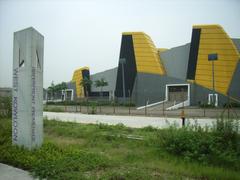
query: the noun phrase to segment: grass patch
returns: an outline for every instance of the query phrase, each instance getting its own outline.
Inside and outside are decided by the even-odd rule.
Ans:
[[[164,144],[161,138],[168,136],[174,137],[172,129],[164,130],[157,129],[150,126],[145,128],[140,129],[128,128],[121,124],[114,126],[110,126],[103,124],[91,125],[44,120],[44,142],[41,148],[31,151],[11,145],[11,121],[8,119],[0,119],[0,162],[1,162],[25,169],[30,171],[37,177],[51,179],[149,179],[183,179],[187,178],[194,179],[238,179],[240,175],[239,171],[232,162],[225,165],[185,158],[186,153],[178,154],[169,150],[167,144]],[[132,139],[128,137],[143,137],[143,139]],[[180,130],[175,129],[178,135]],[[192,138],[190,134],[187,138]],[[180,140],[184,143],[187,142]]]
[[[43,111],[56,112],[64,112],[64,111],[63,107],[54,107],[46,106],[48,107],[44,107]]]
[[[191,126],[189,125],[184,128],[177,128],[173,126],[168,129],[162,130],[158,135],[158,144],[162,147],[167,151],[175,155],[184,157],[185,160],[190,161],[197,161],[203,163],[201,164],[215,165],[228,168],[229,167],[235,170],[240,170],[240,143],[239,124],[238,120],[228,119],[230,120],[221,118],[217,120],[216,124],[210,129],[206,129],[201,127],[197,125]]]
[[[137,106],[133,103],[128,102],[126,103],[122,103],[106,100],[100,100],[102,99],[97,100],[87,99],[89,100],[83,99],[79,101],[68,101],[54,102],[50,101],[52,102],[47,102],[47,105],[54,105],[71,106],[76,106],[74,105],[83,106],[119,106],[133,107]]]

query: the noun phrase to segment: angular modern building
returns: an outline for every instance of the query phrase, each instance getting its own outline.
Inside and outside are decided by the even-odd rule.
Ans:
[[[177,108],[183,105],[197,105],[205,103],[213,103],[217,106],[226,104],[230,100],[239,103],[240,101],[240,39],[231,39],[220,25],[194,25],[192,31],[192,35],[191,42],[184,45],[169,49],[157,48],[149,36],[142,32],[126,32],[122,33],[122,37],[118,67],[99,73],[89,76],[93,80],[104,78],[108,81],[108,86],[104,89],[106,95],[113,96],[113,93],[118,101],[122,101],[124,97],[129,98],[138,106],[144,106],[146,103],[151,104],[159,104],[168,101],[175,101],[174,106],[170,108]],[[96,89],[93,84],[90,95],[98,95],[99,89]],[[80,87],[76,83],[77,94],[78,96]],[[73,78],[75,81],[77,78]]]

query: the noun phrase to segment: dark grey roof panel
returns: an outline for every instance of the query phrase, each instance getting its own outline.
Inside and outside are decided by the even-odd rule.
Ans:
[[[232,79],[229,89],[228,93],[230,94],[228,95],[240,101],[240,83],[239,85],[240,77],[240,62],[238,62],[237,66]]]
[[[117,72],[117,67],[112,69],[111,69],[98,73],[91,75],[90,74],[90,78],[93,82],[92,86],[91,87],[91,91],[96,92],[100,91],[100,87],[97,88],[95,85],[95,81],[100,79],[103,78],[108,82],[108,86],[103,87],[103,91],[115,91],[116,82]]]
[[[232,40],[234,43],[239,52],[240,52],[240,39],[232,39]]]
[[[165,51],[160,54],[160,57],[165,68],[166,72],[168,76],[184,80],[186,79],[186,75],[187,71],[189,54],[190,49],[190,45],[188,42],[188,44],[170,49],[170,50]]]

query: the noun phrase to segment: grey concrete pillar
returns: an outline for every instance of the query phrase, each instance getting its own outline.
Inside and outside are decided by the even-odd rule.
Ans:
[[[43,139],[43,64],[44,42],[44,37],[33,28],[31,27],[14,33],[13,63],[13,73],[12,106],[12,143],[30,149],[41,146]]]

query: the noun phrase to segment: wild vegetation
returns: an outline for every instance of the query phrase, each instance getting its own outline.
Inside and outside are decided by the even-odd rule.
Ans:
[[[102,100],[96,99],[94,100],[90,99],[89,98],[87,102],[86,99],[82,99],[82,100],[75,101],[71,101],[55,102],[48,102],[45,104],[50,105],[57,105],[64,106],[68,105],[69,106],[74,106],[76,105],[81,106],[79,105],[84,106],[93,106],[91,105],[100,106],[123,106],[130,107],[128,106],[135,107],[135,104],[133,103],[125,103],[125,104],[112,101],[106,100]]]
[[[31,171],[34,175],[41,178],[54,179],[158,179],[180,179],[184,178],[197,179],[239,179],[240,175],[240,161],[239,144],[240,140],[238,126],[240,125],[235,121],[219,120],[213,129],[203,129],[197,126],[183,128],[179,129],[174,126],[168,129],[161,130],[151,127],[136,129],[126,127],[120,124],[115,126],[109,126],[104,124],[92,125],[87,125],[46,120],[44,122],[44,142],[41,148],[30,151],[16,146],[12,146],[11,139],[11,123],[10,119],[0,119],[0,162],[8,164]]]
[[[12,108],[11,97],[1,97],[0,95],[0,118],[4,118],[11,117],[12,112]]]

